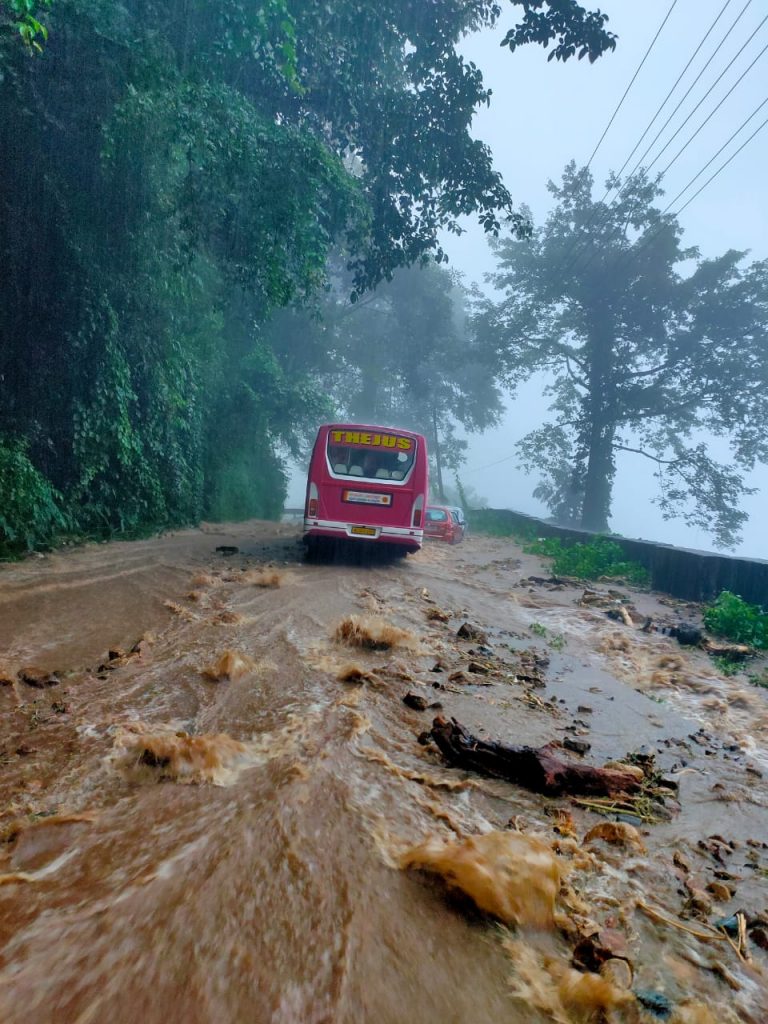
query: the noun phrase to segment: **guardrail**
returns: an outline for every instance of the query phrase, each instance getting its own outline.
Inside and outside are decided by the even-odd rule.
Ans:
[[[768,605],[768,561],[704,552],[661,543],[610,535],[610,539],[618,544],[630,559],[643,565],[650,572],[652,588],[676,597],[697,601],[713,600],[722,590],[731,591],[747,601],[764,607]],[[483,519],[495,519],[509,525],[510,531],[515,529],[542,537],[559,537],[566,542],[587,542],[594,539],[596,534],[582,530],[560,527],[528,515],[504,509],[481,509],[471,512],[471,523],[482,529]]]

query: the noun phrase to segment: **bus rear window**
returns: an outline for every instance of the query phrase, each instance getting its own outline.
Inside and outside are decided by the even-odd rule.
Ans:
[[[370,447],[334,444],[329,433],[328,458],[330,468],[334,475],[373,480],[385,480],[402,481],[406,479],[413,465],[415,456],[415,442],[411,442],[411,449],[406,451],[395,448]]]

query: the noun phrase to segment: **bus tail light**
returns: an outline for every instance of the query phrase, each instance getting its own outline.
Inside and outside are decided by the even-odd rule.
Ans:
[[[317,516],[318,510],[318,489],[315,483],[310,483],[309,490],[309,497],[307,509],[307,514],[309,518],[313,518]]]
[[[419,495],[413,505],[412,518],[412,525],[415,527],[421,527],[422,513],[424,505],[424,495]]]

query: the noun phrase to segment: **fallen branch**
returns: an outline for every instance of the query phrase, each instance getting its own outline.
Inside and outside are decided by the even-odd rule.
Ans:
[[[447,761],[456,767],[503,779],[538,793],[554,796],[565,794],[582,794],[606,796],[621,792],[637,792],[641,785],[633,774],[615,769],[600,768],[568,762],[557,756],[550,745],[537,748],[525,746],[510,746],[494,741],[486,741],[473,736],[457,721],[438,716],[434,719],[430,735]]]

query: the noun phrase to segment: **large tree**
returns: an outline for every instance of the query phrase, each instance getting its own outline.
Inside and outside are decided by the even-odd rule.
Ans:
[[[438,230],[458,230],[458,217],[474,212],[490,231],[515,213],[486,147],[470,138],[475,109],[490,98],[478,69],[462,59],[456,47],[463,33],[494,23],[501,9],[489,0],[444,0],[438,3],[295,0],[191,0],[183,5],[154,0],[0,0],[0,443],[8,466],[32,468],[59,491],[83,529],[124,529],[188,521],[203,515],[273,514],[281,505],[280,447],[293,444],[323,396],[309,393],[306,368],[270,345],[262,328],[273,311],[306,301],[324,285],[328,249],[344,239],[357,292],[430,253],[439,258]],[[593,58],[614,43],[600,14],[589,13],[572,0],[510,1],[524,15],[507,40],[511,47],[533,41],[564,60],[579,48]],[[19,489],[38,476],[18,471]]]
[[[493,354],[479,349],[468,325],[468,294],[455,274],[434,263],[398,269],[390,282],[383,282],[356,305],[349,302],[349,275],[337,267],[334,286],[323,298],[312,317],[308,311],[287,312],[277,317],[269,328],[271,342],[284,358],[301,365],[313,360],[313,371],[328,398],[327,414],[368,423],[398,425],[423,432],[428,438],[436,494],[445,501],[447,470],[457,470],[463,461],[466,444],[459,431],[478,432],[497,423],[503,410],[497,379],[499,367]]]
[[[716,258],[702,260],[696,248],[683,248],[678,220],[659,208],[660,185],[640,175],[625,183],[611,202],[593,200],[591,173],[570,164],[560,185],[549,184],[557,205],[529,240],[506,239],[497,245],[498,271],[493,281],[504,297],[481,301],[475,323],[478,338],[506,361],[508,383],[513,387],[539,370],[549,375],[550,417],[519,444],[523,465],[543,473],[536,491],[559,520],[601,532],[608,528],[618,452],[652,460],[660,486],[656,501],[667,518],[679,517],[710,532],[720,546],[732,545],[746,517],[739,502],[750,490],[746,476],[756,463],[768,461],[768,442],[764,428],[768,415],[768,261],[745,263],[746,253],[731,250]],[[719,463],[709,450],[712,436],[729,445],[730,459]]]

